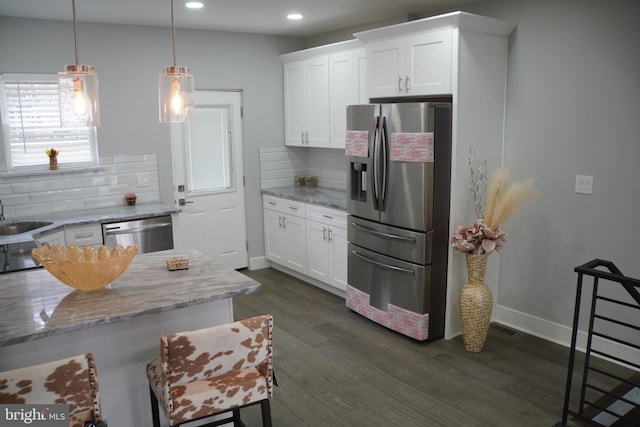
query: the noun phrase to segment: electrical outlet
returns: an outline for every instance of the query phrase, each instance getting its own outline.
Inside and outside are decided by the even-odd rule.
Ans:
[[[593,180],[593,176],[581,175],[576,175],[575,186],[575,193],[582,194],[592,194]]]
[[[138,173],[137,176],[137,186],[140,187],[146,187],[150,185],[149,178],[149,174],[147,173]]]

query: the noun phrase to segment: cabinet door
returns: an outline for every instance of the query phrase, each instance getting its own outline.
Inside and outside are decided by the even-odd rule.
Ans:
[[[305,145],[313,147],[330,147],[329,116],[329,75],[328,56],[322,56],[304,61],[306,70],[305,76],[306,94],[306,119],[307,127],[305,137]]]
[[[37,242],[38,246],[45,246],[43,245],[52,246],[55,244],[59,244],[61,246],[66,246],[65,239],[65,235],[64,230],[58,230],[60,231],[53,232],[45,235],[38,238],[36,242]]]
[[[271,261],[281,264],[285,264],[286,246],[286,238],[283,227],[283,216],[281,213],[267,209],[263,209],[264,225],[265,258]]]
[[[284,64],[284,86],[285,124],[285,145],[302,146],[304,142],[304,134],[307,130],[306,120],[307,112],[305,77],[305,61],[299,61]]]
[[[283,214],[286,246],[286,259],[284,263],[285,266],[301,273],[306,273],[306,239],[305,220],[306,219],[290,215]]]
[[[404,56],[403,39],[378,42],[369,44],[366,48],[367,52],[366,62],[368,71],[367,74],[368,98],[372,98],[404,95],[403,87],[400,77],[403,73]]]
[[[367,78],[366,55],[366,49],[360,49],[355,52],[357,84],[356,83],[357,93],[357,104],[366,104],[369,102],[369,98],[367,90]]]
[[[347,232],[346,228],[332,227],[331,226],[329,236],[330,242],[329,242],[331,263],[329,283],[333,286],[344,291],[346,290],[347,280],[348,252],[347,254],[348,247]]]
[[[346,126],[346,109],[347,105],[358,104],[357,91],[357,83],[356,64],[357,59],[353,50],[332,55],[329,58],[329,64],[330,112],[330,128],[331,136],[330,144],[331,148],[345,148]]]
[[[328,239],[329,227],[322,223],[314,221],[307,221],[306,230],[307,228],[307,274],[312,277],[324,282],[329,283],[330,279],[330,263]]]
[[[406,40],[406,49],[407,53],[405,73],[403,77],[405,86],[403,95],[428,95],[451,94],[452,66],[452,30],[448,29],[409,37]]]

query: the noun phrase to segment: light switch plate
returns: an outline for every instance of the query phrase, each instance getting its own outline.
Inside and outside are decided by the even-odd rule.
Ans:
[[[581,175],[576,175],[575,186],[575,193],[582,194],[592,194],[593,180],[593,176]]]

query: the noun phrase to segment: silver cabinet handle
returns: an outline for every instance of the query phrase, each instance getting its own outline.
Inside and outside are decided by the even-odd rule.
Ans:
[[[398,93],[401,94],[402,92],[402,76],[399,76],[398,79]]]
[[[281,229],[283,225],[282,222],[282,217],[283,216],[279,215],[279,226]]]
[[[405,93],[408,94],[409,90],[409,76],[407,75],[405,75]]]
[[[301,132],[301,144],[304,145],[304,132]]]
[[[306,139],[306,143],[308,146],[309,142],[309,133],[307,132],[305,132]]]
[[[298,209],[298,207],[293,206],[289,206],[289,209],[295,211],[299,210]]]
[[[283,216],[282,219],[283,228],[286,228],[286,217]]]
[[[327,228],[325,227],[323,227],[323,241],[326,241],[327,239]]]
[[[378,262],[358,253],[354,250],[352,250],[352,254],[364,260],[381,268],[411,275],[415,275],[415,272],[412,270],[402,268]]]
[[[277,204],[276,202],[270,201],[267,203],[273,206],[276,206]]]
[[[156,224],[138,227],[127,229],[122,229],[119,227],[107,227],[103,230],[105,230],[105,235],[113,235],[128,234],[138,232],[142,232],[162,228],[170,227],[173,224],[169,223],[159,223]]]
[[[182,198],[178,200],[179,204],[179,206],[183,206],[187,204],[188,203],[195,203],[192,201],[187,201],[183,198]]]
[[[328,232],[328,242],[331,243],[332,241],[332,231],[329,227]]]
[[[330,219],[331,219],[332,221],[333,217],[329,215],[323,214],[322,216],[325,218]]]

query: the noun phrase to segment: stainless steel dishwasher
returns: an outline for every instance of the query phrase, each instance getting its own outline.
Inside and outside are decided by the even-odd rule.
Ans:
[[[124,246],[138,245],[139,253],[145,253],[173,249],[172,219],[170,215],[113,223],[103,223],[102,225],[104,244],[111,247],[117,244]]]

